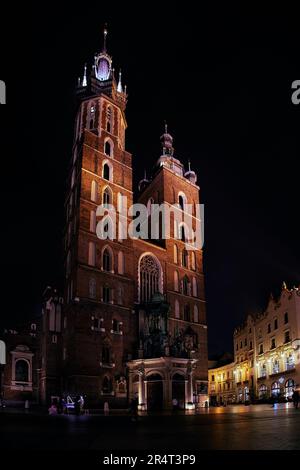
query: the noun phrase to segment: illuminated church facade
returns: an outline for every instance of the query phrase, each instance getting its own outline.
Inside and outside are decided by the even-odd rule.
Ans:
[[[66,221],[64,242],[65,256],[65,286],[64,301],[48,292],[42,322],[40,357],[41,362],[38,392],[41,401],[46,403],[54,396],[83,394],[93,407],[108,401],[111,407],[128,407],[128,401],[137,396],[140,410],[169,409],[175,404],[182,409],[204,406],[208,399],[208,378],[207,337],[202,248],[187,246],[183,226],[176,227],[171,213],[170,236],[165,239],[120,238],[118,233],[111,239],[101,239],[96,235],[99,218],[97,208],[102,205],[115,207],[117,232],[121,221],[129,223],[132,217],[122,210],[125,199],[129,208],[133,203],[145,204],[150,214],[152,205],[178,206],[178,212],[184,212],[187,203],[193,208],[191,219],[194,228],[199,217],[195,207],[199,204],[199,190],[196,173],[189,168],[186,172],[180,158],[174,156],[173,139],[166,129],[161,138],[162,149],[149,180],[145,177],[139,184],[137,199],[133,199],[133,158],[125,146],[127,93],[122,84],[121,75],[115,79],[111,58],[106,50],[106,31],[104,31],[104,44],[102,52],[96,55],[94,65],[89,72],[85,66],[84,77],[79,80],[76,92],[78,103],[66,201]],[[175,236],[175,229],[181,233],[180,237]]]

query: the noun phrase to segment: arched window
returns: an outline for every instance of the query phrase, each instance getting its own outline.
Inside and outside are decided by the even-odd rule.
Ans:
[[[175,270],[174,273],[174,290],[178,292],[179,290],[179,278],[178,271]]]
[[[111,302],[112,298],[112,290],[108,285],[104,285],[102,289],[102,301],[106,303],[107,303]]]
[[[97,202],[98,190],[98,186],[97,182],[93,180],[91,184],[91,199],[93,202]]]
[[[103,220],[103,231],[106,239],[109,239],[114,240],[115,237],[114,226],[113,222],[110,216],[107,215]]]
[[[95,243],[93,242],[89,242],[88,249],[88,264],[91,266],[95,266],[96,262],[96,254]]]
[[[191,253],[191,268],[192,270],[196,270],[196,258],[195,253],[193,250]]]
[[[197,282],[195,277],[194,276],[192,280],[193,296],[196,297],[197,297],[198,294],[197,289]]]
[[[89,281],[89,297],[93,299],[97,298],[96,297],[96,280],[93,278],[92,277]]]
[[[112,133],[112,116],[112,109],[109,105],[107,108],[106,115],[106,130],[110,133]]]
[[[179,320],[180,316],[180,307],[179,302],[176,298],[175,303],[175,318],[178,318]]]
[[[187,276],[185,275],[183,278],[183,285],[182,283],[183,289],[183,294],[185,295],[189,295],[189,280]]]
[[[88,124],[88,128],[91,130],[95,128],[95,117],[96,109],[95,104],[93,101],[90,105],[89,111]]]
[[[178,203],[182,211],[183,209],[184,211],[184,207],[187,202],[185,194],[182,192],[181,191],[178,195]]]
[[[183,224],[180,227],[180,240],[182,241],[186,241],[186,237],[185,228]]]
[[[293,379],[288,379],[285,383],[285,397],[287,398],[291,398],[293,394],[295,385],[295,383]]]
[[[153,203],[154,205],[154,201],[153,197],[150,197],[147,202],[147,210],[148,216],[151,215],[151,210]]]
[[[275,397],[280,395],[280,387],[279,382],[274,382],[271,387],[271,392],[272,396],[276,396]]]
[[[197,323],[199,322],[199,314],[197,305],[194,305],[194,322]]]
[[[184,320],[188,322],[190,322],[191,318],[190,317],[190,308],[189,304],[188,304],[184,306]]]
[[[259,399],[262,399],[267,398],[267,386],[265,384],[261,384],[259,387]]]
[[[113,157],[113,144],[111,140],[106,140],[104,146],[104,152],[107,156],[112,157]]]
[[[96,213],[95,211],[91,211],[90,214],[90,231],[94,233],[95,233],[96,229]]]
[[[115,224],[112,219],[109,215],[105,215],[102,219],[103,220],[99,221],[96,227],[96,233],[98,238],[102,240],[115,240],[116,236],[115,229]]]
[[[140,301],[145,302],[150,301],[154,294],[154,293],[161,292],[162,288],[161,281],[161,268],[158,261],[154,256],[150,255],[145,255],[140,259],[139,268],[139,287]]]
[[[103,166],[103,178],[109,181],[110,179],[110,168],[108,164],[106,162]]]
[[[178,248],[176,244],[175,243],[173,248],[174,252],[174,263],[177,264],[178,264]]]
[[[117,196],[117,209],[119,213],[123,213],[125,208],[125,204],[126,196],[123,196],[122,193],[119,192]]]
[[[112,384],[112,380],[110,377],[106,376],[103,378],[102,387],[102,393],[105,394],[111,394],[111,393],[113,389]],[[108,362],[104,362],[102,359],[102,363],[107,364],[108,364]],[[103,350],[106,349],[108,348],[103,348]],[[103,360],[103,357],[102,358]]]
[[[18,359],[15,364],[15,378],[16,382],[29,382],[29,366],[27,361],[23,359]]]
[[[112,269],[112,254],[109,248],[107,247],[103,250],[102,261],[103,270],[107,271],[111,271]]]
[[[188,253],[186,249],[183,249],[182,252],[182,266],[186,268],[188,268]]]
[[[112,197],[112,193],[111,189],[107,186],[103,191],[103,195],[102,202],[103,200],[103,205],[108,205],[113,203]]]
[[[122,275],[124,274],[124,253],[121,251],[119,251],[118,254],[118,273]]]

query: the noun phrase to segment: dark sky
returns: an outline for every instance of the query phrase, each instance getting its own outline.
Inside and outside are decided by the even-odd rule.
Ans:
[[[80,9],[70,5],[39,3],[8,14],[1,19],[8,27],[1,29],[1,53],[0,76],[7,84],[7,106],[1,106],[2,219],[2,303],[0,324],[9,324],[38,312],[41,295],[45,285],[62,285],[62,236],[65,183],[71,152],[74,112],[73,89],[86,61],[91,62],[95,52],[101,49],[103,23],[109,22],[108,48],[116,68],[120,66],[129,91],[127,149],[134,155],[135,185],[142,175],[144,167],[150,168],[161,152],[159,141],[165,118],[173,135],[176,155],[185,163],[190,159],[201,187],[201,202],[205,204],[205,270],[210,353],[232,350],[232,330],[247,314],[264,308],[270,292],[278,293],[283,279],[290,286],[300,283],[299,218],[299,129],[300,107],[291,103],[291,83],[300,78],[299,53],[299,27],[296,11],[253,11],[243,12],[191,6],[196,2],[185,2],[185,10],[175,6],[175,2],[146,3],[139,7],[129,7],[127,1],[108,9],[107,2],[82,3]]]

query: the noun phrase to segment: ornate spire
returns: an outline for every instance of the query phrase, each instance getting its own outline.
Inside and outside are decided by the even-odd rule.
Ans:
[[[117,91],[121,93],[123,92],[121,78],[122,80],[122,75],[121,70],[120,68],[119,75],[119,80],[118,82]]]
[[[87,64],[85,64],[84,69],[84,73],[82,82],[82,86],[85,87],[87,86]]]
[[[282,290],[287,290],[287,286],[285,281],[283,281],[282,288]]]
[[[148,178],[147,180],[146,169],[144,169],[144,178],[139,182],[138,187],[139,191],[141,192],[148,186],[149,182]]]
[[[165,133],[161,136],[160,141],[161,139],[161,144],[163,148],[163,155],[168,155],[172,156],[174,152],[173,143],[173,138],[168,132],[168,127],[166,121],[165,122]]]
[[[191,163],[189,158],[188,163],[188,171],[184,174],[185,178],[187,178],[191,183],[196,184],[197,180],[197,176],[195,172],[192,170],[191,169]]]
[[[108,32],[107,28],[107,24],[104,25],[103,34],[103,52],[106,53],[106,39]]]

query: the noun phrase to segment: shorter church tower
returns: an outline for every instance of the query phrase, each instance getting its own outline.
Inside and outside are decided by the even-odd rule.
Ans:
[[[199,201],[199,190],[196,173],[189,168],[186,172],[183,164],[174,154],[173,138],[165,125],[165,132],[161,137],[162,153],[157,161],[152,175],[148,180],[145,176],[139,185],[140,194],[138,202],[146,206],[149,216],[161,211],[159,220],[160,234],[159,239],[135,240],[134,244],[138,275],[137,284],[138,297],[136,306],[139,342],[138,359],[129,363],[129,387],[131,395],[138,394],[141,407],[145,409],[170,408],[176,403],[179,408],[192,408],[204,405],[207,400],[207,334],[202,256],[202,247],[191,243],[188,236],[189,230],[195,233],[200,226]],[[169,234],[162,234],[162,226],[170,228]],[[153,225],[152,217],[149,225]]]

